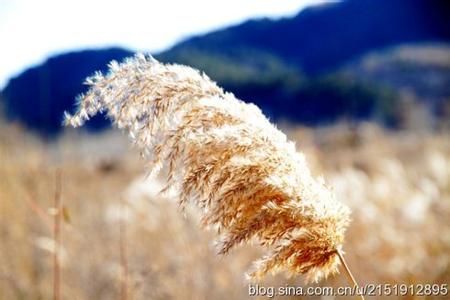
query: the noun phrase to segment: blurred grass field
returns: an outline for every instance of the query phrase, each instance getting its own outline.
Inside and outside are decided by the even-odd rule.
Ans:
[[[224,257],[216,256],[213,243],[214,233],[200,229],[195,209],[189,209],[184,216],[177,208],[176,200],[170,195],[159,195],[160,181],[145,179],[145,162],[128,144],[127,138],[118,132],[111,131],[95,135],[69,131],[56,140],[45,142],[15,125],[0,123],[0,299],[52,299],[54,279],[53,262],[55,248],[53,234],[55,171],[60,170],[62,177],[62,204],[63,208],[60,255],[61,263],[61,299],[249,299],[248,286],[244,279],[244,274],[261,251],[257,245],[243,246]],[[434,133],[407,131],[390,132],[368,123],[353,128],[344,124],[318,129],[282,126],[283,130],[297,142],[297,149],[304,151],[314,174],[323,176],[328,184],[334,188],[339,199],[351,207],[353,221],[349,228],[344,248],[350,265],[360,283],[437,284],[450,283],[450,141],[448,132]],[[282,273],[259,284],[266,286],[303,286],[302,278],[286,278]],[[325,286],[347,286],[344,276],[338,275],[318,284]]]

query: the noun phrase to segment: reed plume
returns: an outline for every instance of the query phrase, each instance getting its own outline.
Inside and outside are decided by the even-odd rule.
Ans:
[[[255,263],[249,278],[260,279],[266,274],[286,270],[293,275],[306,274],[308,280],[316,281],[336,272],[345,231],[349,221],[349,209],[335,199],[333,194],[323,181],[312,176],[302,153],[296,151],[294,143],[287,140],[286,136],[271,123],[255,105],[245,103],[230,93],[226,93],[204,74],[186,66],[161,64],[150,56],[138,55],[120,64],[111,61],[109,74],[97,73],[85,81],[90,87],[87,93],[78,98],[78,110],[73,116],[66,114],[65,123],[76,127],[103,110],[118,128],[126,130],[134,143],[149,162],[150,172],[155,175],[160,172],[167,178],[167,189],[174,188],[179,194],[179,203],[182,208],[189,202],[195,203],[202,212],[202,225],[216,229],[220,236],[217,243],[219,253],[224,254],[237,245],[253,240],[268,249],[268,254]]]

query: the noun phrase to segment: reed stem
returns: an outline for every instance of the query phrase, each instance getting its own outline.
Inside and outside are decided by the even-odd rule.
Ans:
[[[123,216],[120,220],[119,228],[120,250],[121,277],[120,284],[120,290],[121,300],[128,300],[128,268],[127,253],[126,218],[126,207],[121,199],[121,211]]]
[[[346,276],[349,281],[358,292],[359,290],[359,286],[350,270],[348,265],[345,260],[341,251],[342,250],[336,250],[338,256],[344,269]],[[359,299],[365,300],[364,295],[360,294],[358,295],[361,298]]]
[[[55,212],[54,217],[53,236],[55,244],[55,249],[53,257],[53,300],[60,300],[61,298],[60,283],[61,279],[60,266],[60,255],[61,233],[61,199],[61,171],[56,169],[55,176],[55,185],[54,204]]]

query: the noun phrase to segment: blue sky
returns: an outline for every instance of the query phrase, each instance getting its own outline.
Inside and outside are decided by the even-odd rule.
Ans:
[[[0,89],[6,84],[7,79],[28,67],[41,62],[50,55],[74,49],[97,48],[108,46],[120,46],[135,50],[146,51],[157,51],[167,48],[183,38],[240,22],[249,18],[289,16],[295,14],[307,5],[328,1],[320,0],[225,0],[218,1],[208,0],[180,0],[148,1],[132,0],[123,1],[85,0],[0,0],[0,35],[2,47],[0,58]]]

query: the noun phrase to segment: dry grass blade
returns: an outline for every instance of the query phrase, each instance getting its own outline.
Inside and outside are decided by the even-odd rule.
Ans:
[[[167,180],[167,188],[173,188],[179,192],[180,207],[189,202],[195,203],[202,211],[203,225],[216,228],[221,235],[218,243],[219,253],[225,253],[239,244],[253,239],[269,249],[269,253],[255,264],[254,270],[249,274],[250,278],[259,279],[266,274],[286,270],[294,275],[306,274],[308,280],[318,280],[337,271],[339,259],[336,251],[341,248],[349,221],[349,209],[335,199],[334,195],[324,183],[311,175],[303,154],[297,152],[293,143],[269,121],[255,105],[245,103],[220,88],[205,75],[189,67],[177,65],[164,65],[149,57],[138,55],[120,64],[112,61],[109,74],[98,73],[85,82],[91,87],[86,94],[80,96],[78,110],[74,116],[66,115],[66,125],[79,126],[100,111],[104,111],[118,128],[126,130],[135,144],[148,159],[152,175],[163,170]]]
[[[62,191],[61,182],[61,171],[56,169],[55,176],[55,183],[54,206],[55,210],[54,219],[53,234],[53,238],[55,242],[55,250],[53,253],[53,299],[57,300],[61,299],[61,282],[60,257],[61,235],[61,189]]]
[[[123,215],[119,224],[119,240],[120,262],[121,267],[120,286],[120,300],[128,300],[128,267],[127,252],[126,219]],[[121,201],[121,210],[122,214],[125,214],[125,207],[123,201]]]

